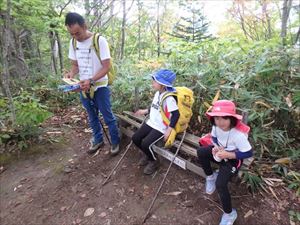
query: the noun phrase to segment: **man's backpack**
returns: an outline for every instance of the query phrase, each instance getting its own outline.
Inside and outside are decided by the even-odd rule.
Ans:
[[[185,131],[187,128],[189,124],[190,120],[192,116],[192,107],[194,102],[193,91],[190,89],[186,87],[175,87],[176,91],[177,92],[167,92],[162,98],[160,106],[161,110],[160,110],[164,123],[168,125],[170,124],[170,121],[166,115],[164,110],[163,107],[163,101],[169,96],[174,96],[177,102],[178,108],[180,115],[175,127],[169,137],[165,144],[165,147],[171,147],[175,139],[177,133],[181,133]]]
[[[99,33],[95,33],[93,36],[92,45],[93,49],[94,49],[99,60],[102,65],[102,61],[100,56],[100,52],[99,41],[100,35]],[[110,86],[113,82],[115,78],[116,73],[112,58],[110,58],[110,68],[107,74],[108,78],[108,83]],[[77,46],[77,42],[76,39],[72,38],[72,43],[74,51],[75,51]]]

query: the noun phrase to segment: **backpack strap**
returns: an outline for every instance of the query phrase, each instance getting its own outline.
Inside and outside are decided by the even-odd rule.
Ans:
[[[163,103],[166,98],[170,96],[176,96],[174,92],[168,92],[164,94],[161,101],[160,106],[160,111],[162,116],[163,122],[167,125],[171,124],[170,123],[170,121],[165,112],[163,107]]]
[[[72,38],[72,42],[73,50],[76,51],[77,47],[77,42],[75,38]]]
[[[93,46],[93,47],[100,62],[102,65],[102,62],[100,54],[100,50],[99,41],[100,35],[99,33],[95,33],[93,36],[93,42],[92,40]]]

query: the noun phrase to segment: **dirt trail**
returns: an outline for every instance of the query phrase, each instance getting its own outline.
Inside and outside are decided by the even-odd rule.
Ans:
[[[39,154],[25,154],[17,161],[6,166],[6,170],[0,175],[1,188],[0,193],[0,213],[1,225],[59,225],[82,224],[120,225],[135,224],[142,218],[150,204],[168,166],[168,162],[163,159],[160,170],[154,176],[145,176],[137,165],[138,160],[140,156],[137,149],[133,147],[110,182],[102,188],[100,184],[117,162],[121,155],[112,158],[109,153],[109,147],[107,143],[98,155],[92,158],[85,153],[89,137],[83,130],[65,129],[63,137],[64,142],[32,146]],[[220,209],[218,195],[207,196],[203,192],[205,180],[174,165],[152,210],[152,215],[145,224],[152,225],[185,225],[218,224],[222,213]],[[248,193],[245,184],[236,184],[230,183],[233,199],[233,206],[237,207],[239,217],[234,225],[267,225],[272,224],[289,225],[288,210],[296,207],[296,200],[291,200],[292,193],[288,191],[279,196],[280,202],[270,196],[264,197],[258,194],[253,196]],[[93,208],[93,213],[89,216],[83,216],[88,208]],[[122,144],[123,152],[129,141],[125,139]]]

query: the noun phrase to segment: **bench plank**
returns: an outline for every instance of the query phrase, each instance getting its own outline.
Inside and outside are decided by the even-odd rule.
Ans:
[[[199,139],[200,137],[194,135],[189,133],[186,133],[186,135],[184,141],[189,144],[195,147],[198,147],[199,145]],[[129,121],[136,120],[140,122],[142,122],[143,121],[145,117],[143,116],[138,116],[134,115],[134,113],[133,112],[125,111],[124,110],[124,114],[128,116],[128,117],[133,120],[131,120]],[[181,140],[182,136],[182,134],[178,134],[176,138],[179,140]]]
[[[177,156],[174,161],[175,164],[186,170],[189,170],[205,178],[206,176],[202,168],[198,166],[179,156]],[[154,151],[163,157],[169,160],[170,161],[173,159],[174,155],[173,153],[167,150],[160,147],[154,145],[153,148]],[[134,133],[133,131],[128,128],[125,128],[121,127],[120,129],[122,133],[131,138]],[[180,150],[184,151],[183,150],[183,145]],[[184,167],[183,165],[184,162]],[[176,163],[177,161],[177,165]]]
[[[206,176],[202,168],[197,166],[194,164],[183,158],[179,156],[177,156],[174,161],[174,163],[182,168],[182,169],[189,170],[205,178]],[[153,145],[153,150],[157,153],[170,161],[172,161],[174,156],[175,155],[171,152],[162,148]]]
[[[124,114],[131,118],[139,121],[142,122],[145,117],[146,116],[137,116],[133,114],[135,113],[128,111],[124,111]]]
[[[141,127],[141,123],[138,122],[132,119],[127,117],[128,116],[124,116],[119,114],[115,114],[118,118],[136,127],[136,128],[140,128]]]
[[[185,153],[189,156],[195,157],[197,158],[197,149],[199,145],[198,140],[199,142],[199,137],[189,133],[187,133],[181,146],[180,152]],[[174,163],[184,169],[189,170],[205,178],[204,170],[203,172],[202,168],[184,158],[177,156]],[[137,116],[133,113],[128,111],[124,111],[124,115],[116,114],[117,117],[124,122],[135,127],[136,128],[140,128],[141,124],[145,117],[143,116]],[[161,147],[154,145],[153,150],[163,157],[171,161],[174,155],[171,151],[169,151]],[[246,171],[250,166],[255,159],[252,157],[248,159],[245,159],[242,167],[239,172],[239,176],[246,168]],[[121,132],[130,138],[133,136],[134,132],[130,126],[126,127],[120,127]],[[182,134],[178,134],[174,143],[172,146],[178,148],[180,141],[182,137]]]

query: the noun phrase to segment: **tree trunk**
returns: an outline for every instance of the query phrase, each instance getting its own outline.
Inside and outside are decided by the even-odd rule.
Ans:
[[[114,2],[111,3],[110,14],[111,19],[112,17],[111,24],[111,35],[110,40],[111,40],[110,42],[112,43],[110,43],[113,48],[114,48],[114,43],[115,39],[114,41],[115,31],[115,21],[113,17],[114,15]]]
[[[157,57],[161,56],[160,55],[161,49],[160,42],[161,44],[160,24],[160,18],[159,14],[160,10],[160,0],[157,0]]]
[[[300,25],[298,29],[298,30],[294,43],[295,44],[298,42],[300,34]]]
[[[60,37],[58,32],[56,30],[55,32],[56,38],[58,46],[58,51],[60,66],[60,71],[62,75],[64,69],[63,58],[61,43]]]
[[[140,0],[138,0],[137,4],[138,6],[138,60],[141,60],[141,14],[142,6]]]
[[[135,89],[134,94],[135,92],[134,96],[135,96],[134,100],[135,99],[134,107],[134,111],[137,111],[138,110],[140,106],[139,99],[139,86],[136,86]]]
[[[88,18],[90,11],[90,4],[89,0],[84,0],[84,4],[85,14],[85,20],[88,25],[89,23],[90,22]]]
[[[249,35],[247,31],[245,22],[244,17],[244,12],[243,7],[244,7],[242,4],[242,8],[241,10],[240,3],[236,1],[234,2],[233,10],[235,10],[231,13],[234,18],[238,18],[237,19],[240,24],[243,31],[244,35],[246,38],[246,39],[250,38],[252,39]],[[236,8],[234,8],[235,4],[236,6]]]
[[[11,113],[12,123],[14,126],[16,121],[16,116],[14,104],[11,93],[9,85],[9,76],[10,76],[9,72],[10,48],[10,33],[11,35],[10,28],[10,19],[11,1],[7,0],[7,8],[6,12],[5,23],[2,35],[3,39],[2,43],[3,47],[2,46],[3,52],[3,79],[2,79],[4,91],[9,100],[9,105]]]
[[[123,16],[121,32],[121,43],[120,58],[122,60],[124,56],[125,46],[125,34],[126,18],[126,0],[124,0],[122,1],[123,5]]]
[[[290,11],[292,4],[292,0],[284,0],[283,5],[282,11],[282,15],[281,32],[282,44],[285,45],[286,45],[286,40],[287,28],[287,24],[289,16]]]
[[[49,34],[50,43],[51,47],[51,56],[52,68],[53,72],[57,75],[58,74],[57,67],[55,52],[55,36],[53,31],[50,31]]]
[[[38,61],[39,63],[38,62],[39,66],[38,64],[39,71],[42,71],[43,63],[42,57],[40,49],[40,40],[36,40],[36,44],[37,54]]]
[[[265,31],[265,40],[267,40],[271,38],[272,36],[271,22],[268,12],[267,8],[268,4],[269,3],[265,0],[263,0],[260,2],[262,9],[262,26],[264,27]]]

